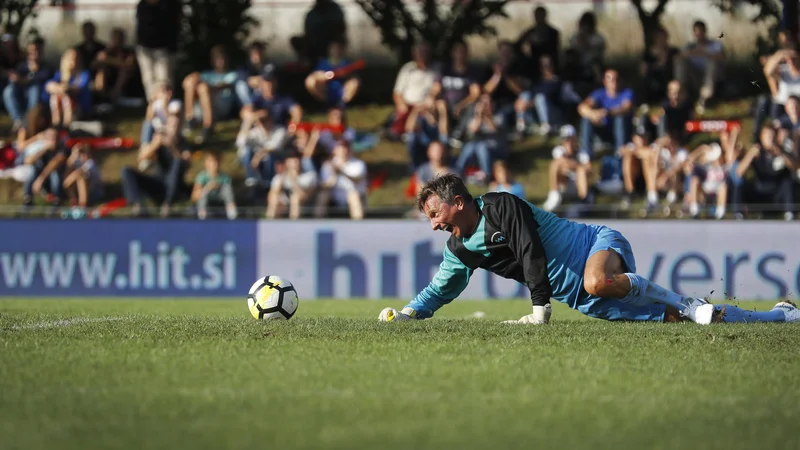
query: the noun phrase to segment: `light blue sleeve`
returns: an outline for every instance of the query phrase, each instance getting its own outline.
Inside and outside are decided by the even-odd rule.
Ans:
[[[449,303],[460,295],[467,286],[473,270],[465,266],[446,246],[443,260],[434,278],[406,307],[416,311],[415,319],[423,319],[432,317],[435,312],[444,305]]]

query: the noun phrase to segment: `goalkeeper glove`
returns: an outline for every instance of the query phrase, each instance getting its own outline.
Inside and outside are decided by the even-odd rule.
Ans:
[[[532,314],[524,316],[518,320],[508,320],[501,323],[514,324],[548,324],[552,313],[552,306],[549,304],[542,306],[533,306],[533,310]]]
[[[399,312],[393,308],[388,307],[383,309],[379,315],[379,321],[383,322],[400,321],[405,321],[413,319],[416,315],[416,311],[410,308],[404,308]]]

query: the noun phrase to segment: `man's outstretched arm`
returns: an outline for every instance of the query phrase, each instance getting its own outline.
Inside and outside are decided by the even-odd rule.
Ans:
[[[443,260],[432,281],[405,307],[399,312],[391,308],[385,308],[379,316],[379,320],[387,321],[430,318],[440,308],[459,296],[466,287],[473,271],[465,266],[449,249],[445,247]]]

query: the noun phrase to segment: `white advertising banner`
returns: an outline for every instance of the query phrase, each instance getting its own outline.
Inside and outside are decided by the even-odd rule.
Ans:
[[[442,254],[448,235],[442,232],[433,232],[425,221],[394,220],[390,221],[260,221],[258,228],[258,270],[261,275],[281,275],[292,281],[303,298],[411,298],[429,282],[442,259]],[[683,294],[718,299],[729,297],[752,300],[772,300],[786,296],[795,297],[800,290],[800,226],[796,223],[770,222],[620,221],[597,222],[621,231],[632,244],[636,260],[637,272],[667,288]],[[527,290],[518,283],[495,276],[481,270],[476,272],[461,299],[472,299],[528,297]]]

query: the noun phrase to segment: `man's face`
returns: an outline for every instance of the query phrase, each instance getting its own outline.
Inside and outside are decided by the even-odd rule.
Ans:
[[[462,237],[468,232],[474,228],[474,224],[469,224],[464,212],[465,205],[462,197],[456,196],[451,205],[444,202],[436,195],[431,195],[424,204],[424,214],[429,218],[433,231],[443,230],[450,233],[458,238]]]
[[[444,150],[442,144],[438,143],[433,143],[429,146],[428,151],[428,157],[430,161],[438,163],[442,162]]]
[[[610,70],[605,73],[603,81],[604,85],[606,89],[612,91],[616,91],[618,84],[618,74],[614,71]]]
[[[219,163],[216,158],[210,157],[208,157],[205,161],[205,169],[208,173],[208,174],[212,176],[216,176],[218,172],[219,164]]]
[[[704,41],[706,37],[706,31],[704,27],[700,26],[695,26],[693,29],[693,33],[695,37],[698,41]]]

